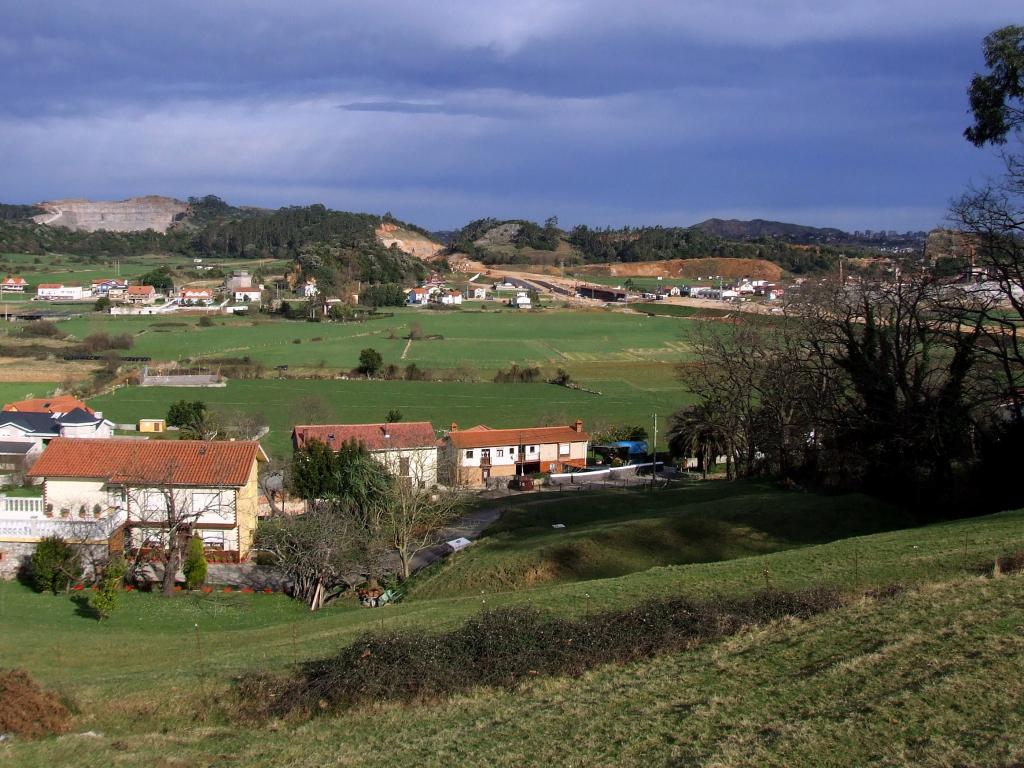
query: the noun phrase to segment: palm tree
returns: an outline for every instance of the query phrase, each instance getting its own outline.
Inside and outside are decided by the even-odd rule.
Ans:
[[[684,458],[696,458],[701,469],[703,478],[706,479],[709,465],[725,451],[726,441],[722,431],[712,418],[707,404],[701,404],[680,409],[671,416],[671,426],[668,433],[668,445],[672,455]]]

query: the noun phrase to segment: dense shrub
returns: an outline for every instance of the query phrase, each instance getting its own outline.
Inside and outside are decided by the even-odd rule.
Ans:
[[[59,536],[49,536],[40,540],[31,558],[30,567],[31,580],[34,587],[41,592],[49,591],[55,594],[60,591],[68,589],[71,584],[81,579],[82,571],[80,559],[76,550]]]
[[[22,335],[40,338],[50,338],[59,339],[65,336],[64,332],[53,322],[45,320],[38,320],[27,323],[21,331]]]
[[[496,383],[535,383],[541,381],[541,372],[539,368],[530,366],[525,367],[521,367],[517,364],[513,363],[509,369],[498,371],[495,375],[493,381]]]
[[[186,558],[183,568],[187,589],[196,590],[206,582],[208,568],[202,539],[194,535],[189,541]]]
[[[117,608],[122,584],[128,567],[123,557],[119,555],[112,555],[104,566],[103,572],[95,591],[91,592],[88,599],[88,604],[95,612],[98,620],[106,619]]]
[[[126,333],[112,336],[104,332],[98,332],[85,337],[80,346],[80,351],[84,354],[94,355],[110,350],[121,349],[125,350],[129,349],[133,346],[134,340],[130,333]]]
[[[787,617],[805,618],[840,607],[842,600],[838,592],[824,587],[795,592],[766,590],[746,599],[693,600],[682,597],[648,601],[629,610],[604,612],[574,619],[560,617],[526,607],[485,611],[454,630],[439,635],[407,630],[366,636],[343,649],[337,656],[304,664],[295,676],[288,678],[254,675],[243,678],[237,688],[242,713],[251,716],[280,716],[295,712],[311,713],[384,700],[408,701],[437,698],[481,686],[511,687],[533,676],[577,675],[601,665],[642,659],[734,634],[743,628]]]

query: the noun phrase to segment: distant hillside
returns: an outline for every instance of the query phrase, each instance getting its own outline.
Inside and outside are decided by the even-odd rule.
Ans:
[[[728,219],[711,218],[695,225],[692,228],[723,239],[739,241],[746,241],[767,238],[779,238],[788,242],[804,244],[844,242],[851,238],[846,232],[835,228],[819,228],[803,225],[756,219],[747,221]]]
[[[184,218],[188,210],[188,203],[172,198],[159,196],[146,196],[117,201],[92,201],[81,199],[58,200],[39,203],[44,212],[32,218],[36,223],[78,231],[92,232],[103,230],[110,232],[139,232],[147,230],[164,233],[177,221]]]

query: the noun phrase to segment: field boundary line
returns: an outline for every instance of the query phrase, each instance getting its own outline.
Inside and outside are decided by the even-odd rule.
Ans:
[[[410,338],[407,343],[399,359],[406,359],[406,356],[411,346],[413,340]]]

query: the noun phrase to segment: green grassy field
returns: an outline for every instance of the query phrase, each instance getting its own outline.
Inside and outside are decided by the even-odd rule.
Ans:
[[[208,357],[248,357],[268,365],[323,366],[333,369],[351,369],[357,365],[360,350],[370,345],[380,351],[387,363],[445,369],[463,366],[490,372],[514,362],[551,367],[583,363],[613,363],[678,362],[688,358],[690,327],[668,318],[654,318],[609,311],[573,311],[519,312],[508,310],[445,312],[398,308],[394,316],[356,324],[218,318],[214,327],[199,328],[194,317],[112,317],[100,314],[59,323],[62,330],[79,338],[95,332],[132,333],[135,342],[132,352],[162,360]],[[418,324],[424,336],[443,337],[407,342],[411,324]]]
[[[700,483],[662,491],[631,489],[596,493],[570,491],[509,499],[505,513],[480,544],[452,558],[416,587],[416,597],[433,597],[534,588],[551,584],[621,576],[658,566],[726,560],[776,551],[911,525],[911,519],[900,510],[863,495],[838,496],[826,503],[814,494],[791,494],[781,503],[779,492],[769,485],[751,483],[736,485]]]
[[[312,615],[282,596],[238,595],[182,596],[170,601],[140,593],[124,594],[124,606],[104,625],[83,617],[72,600],[35,594],[17,584],[0,584],[0,657],[5,665],[22,667],[72,700],[77,712],[71,736],[0,746],[0,754],[19,766],[244,764],[253,766],[530,765],[1010,765],[1024,757],[1024,719],[1018,705],[1024,687],[1018,671],[1024,661],[1024,576],[988,579],[975,575],[977,565],[994,554],[1024,547],[1024,511],[859,537],[737,559],[655,568],[621,577],[435,599],[414,599],[376,612],[343,605]],[[787,620],[690,651],[593,671],[577,679],[536,679],[512,691],[480,690],[437,704],[375,707],[307,722],[246,725],[231,722],[225,696],[234,675],[247,670],[276,667],[327,654],[364,632],[383,628],[448,629],[485,607],[527,603],[569,615],[635,604],[639,598],[672,594],[746,594],[763,586],[767,574],[773,586],[787,590],[825,581],[852,590],[901,581],[921,586],[891,601],[862,600],[845,609],[805,621]],[[726,485],[718,499],[723,515],[750,490]],[[786,510],[798,495],[775,491],[775,503]],[[520,509],[508,524],[543,521]],[[836,498],[811,496],[823,512],[835,506]],[[807,501],[794,520],[813,519],[814,508]],[[849,500],[847,518],[865,506]]]
[[[27,382],[23,383],[15,382],[0,382],[0,406],[6,403],[31,397],[47,397],[53,393],[54,385],[42,382]]]
[[[437,429],[446,428],[454,421],[465,427],[482,423],[495,427],[529,426],[546,423],[571,423],[581,417],[588,426],[625,422],[651,426],[651,413],[659,412],[659,431],[663,431],[670,413],[693,399],[673,378],[671,369],[653,368],[647,382],[634,382],[628,377],[632,372],[615,366],[597,371],[586,381],[603,394],[597,395],[547,384],[513,384],[344,380],[274,379],[228,381],[227,387],[205,389],[128,387],[88,401],[90,405],[118,423],[133,423],[142,417],[165,417],[169,404],[181,399],[200,399],[215,409],[247,412],[260,417],[272,430],[262,442],[271,454],[280,458],[290,454],[290,432],[295,423],[369,423],[382,421],[392,407],[400,410],[405,421],[430,420]]]

